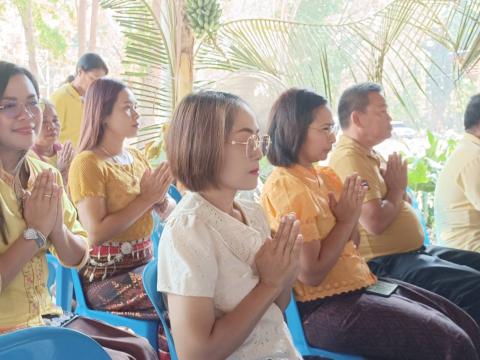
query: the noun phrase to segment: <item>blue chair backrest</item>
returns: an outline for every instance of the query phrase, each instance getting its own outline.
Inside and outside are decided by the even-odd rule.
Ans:
[[[70,274],[70,270],[66,268],[61,265],[56,257],[49,253],[46,256],[49,271],[47,284],[49,291],[54,282],[56,285],[56,305],[60,306],[64,311],[72,311],[73,285]]]
[[[411,204],[421,224],[424,236],[424,245],[427,246],[431,243],[430,242],[427,226],[421,210],[419,207],[418,201],[417,201],[415,192],[410,188],[407,188],[406,191],[408,195],[411,199],[412,200],[412,204]]]
[[[51,288],[54,283],[55,283],[56,277],[57,265],[55,264],[53,259],[55,259],[52,254],[47,254],[46,257],[47,257],[48,271],[48,275],[47,286],[50,293],[51,293]]]
[[[157,255],[159,241],[163,230],[163,223],[158,215],[154,210],[153,215],[154,225],[153,230],[151,235],[151,239],[153,244],[153,252],[155,258]],[[182,196],[176,187],[172,184],[168,188],[168,193],[177,203],[181,200]]]
[[[182,196],[181,194],[175,185],[172,184],[169,186],[168,193],[177,203],[181,201]]]
[[[77,305],[76,310],[75,312],[83,316],[84,312],[84,311],[88,311],[88,307],[85,296],[83,291],[83,287],[80,278],[80,276],[77,270],[72,268],[71,271],[71,276],[75,293],[75,296]]]
[[[154,257],[157,257],[159,240],[163,231],[163,226],[164,226],[162,221],[156,212],[153,212],[154,227],[151,236],[151,238],[153,246],[153,253]]]
[[[167,310],[161,293],[157,291],[157,264],[155,259],[144,268],[143,275],[143,284],[146,292],[150,300],[153,304],[162,324],[167,341],[168,346],[170,353],[171,360],[178,360],[173,340],[167,320]]]
[[[72,360],[85,360],[83,359],[108,360],[110,358],[106,351],[94,340],[87,336],[77,331],[65,328],[51,327],[33,327],[26,329],[20,330],[5,334],[0,336],[0,359],[31,360],[42,360],[46,359],[53,360],[67,359]]]

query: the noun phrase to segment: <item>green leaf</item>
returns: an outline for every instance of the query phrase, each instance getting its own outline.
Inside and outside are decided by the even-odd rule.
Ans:
[[[428,170],[428,165],[424,160],[420,159],[420,160],[416,161],[413,165],[409,170],[408,175],[408,181],[409,187],[411,187],[414,191],[418,191],[422,187],[429,183]]]

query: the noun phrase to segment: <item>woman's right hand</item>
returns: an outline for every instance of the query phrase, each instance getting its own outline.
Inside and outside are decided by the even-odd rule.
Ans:
[[[61,189],[55,182],[55,176],[52,169],[42,171],[35,179],[31,192],[26,192],[23,199],[23,215],[28,228],[33,228],[41,232],[46,238],[50,235],[57,219],[58,203],[58,199],[61,194]]]
[[[256,254],[255,261],[260,280],[260,282],[275,288],[279,291],[291,286],[293,282],[297,277],[299,273],[299,258],[302,242],[302,238],[299,233],[300,229],[300,221],[296,219],[295,214],[289,214],[288,216],[284,216],[281,221],[278,230],[273,239],[269,237],[260,248]]]
[[[169,186],[173,180],[170,170],[168,162],[163,162],[156,170],[148,169],[143,174],[140,184],[140,196],[152,205],[163,201],[168,190]]]
[[[357,223],[359,219],[364,198],[367,190],[365,186],[362,185],[362,180],[358,174],[354,174],[346,177],[342,191],[338,200],[337,201],[333,193],[328,193],[329,201],[329,205],[332,212],[338,222],[351,223]]]

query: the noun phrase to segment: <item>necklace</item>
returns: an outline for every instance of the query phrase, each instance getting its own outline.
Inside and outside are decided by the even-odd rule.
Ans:
[[[111,154],[104,146],[99,146],[99,147],[106,155],[112,159],[114,163],[121,165],[128,165],[129,167],[129,171],[127,171],[128,175],[132,178],[132,186],[136,186],[138,182],[138,179],[134,172],[134,159],[128,151],[126,151],[126,156],[124,153],[123,148],[121,154],[115,155]]]

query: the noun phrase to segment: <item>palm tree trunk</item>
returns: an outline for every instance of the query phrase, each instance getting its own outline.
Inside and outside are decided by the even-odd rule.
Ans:
[[[193,88],[193,58],[194,36],[186,17],[184,0],[174,1],[176,20],[175,33],[176,45],[175,70],[176,104],[178,104],[182,98],[191,92]]]

